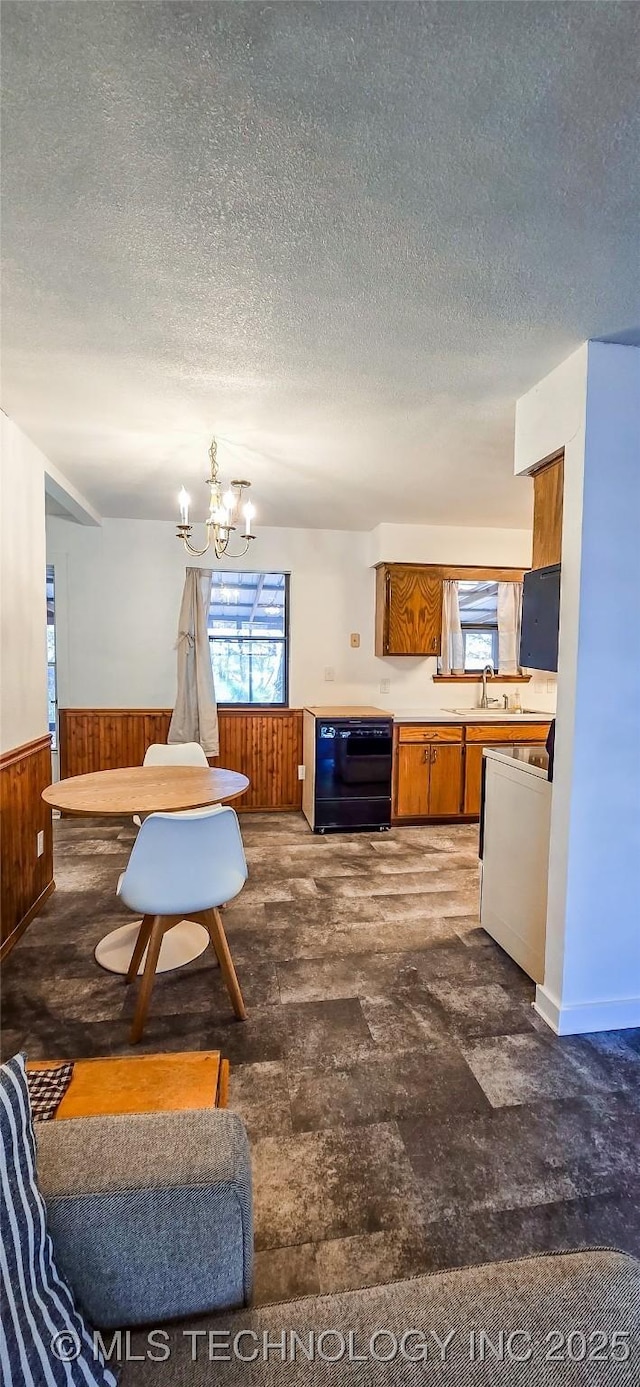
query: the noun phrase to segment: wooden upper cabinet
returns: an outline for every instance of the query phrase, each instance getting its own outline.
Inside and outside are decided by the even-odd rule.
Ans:
[[[539,469],[534,475],[534,507],[532,568],[538,569],[561,562],[563,502],[564,455],[560,455]]]
[[[376,571],[376,655],[439,656],[441,645],[442,607],[442,578],[424,565],[380,564]]]

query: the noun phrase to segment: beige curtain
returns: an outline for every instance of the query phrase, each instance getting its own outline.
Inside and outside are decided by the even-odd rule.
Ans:
[[[522,614],[522,598],[523,586],[521,582],[499,582],[498,587],[497,612],[498,628],[498,646],[499,650],[498,669],[501,674],[520,674],[519,658]]]
[[[460,673],[464,672],[464,648],[459,608],[458,585],[456,581],[450,580],[444,580],[443,586],[442,639],[441,647],[440,674]]]
[[[208,756],[216,756],[219,752],[218,718],[213,674],[207,630],[207,618],[210,601],[212,570],[199,568],[187,568],[179,620],[177,646],[177,695],[168,735],[168,743],[198,742]]]

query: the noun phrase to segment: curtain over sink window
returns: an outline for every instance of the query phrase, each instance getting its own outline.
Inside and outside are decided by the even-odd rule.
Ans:
[[[442,654],[440,662],[440,674],[447,675],[480,673],[487,665],[497,673],[520,674],[519,655],[522,602],[522,582],[488,580],[446,580],[443,584]]]

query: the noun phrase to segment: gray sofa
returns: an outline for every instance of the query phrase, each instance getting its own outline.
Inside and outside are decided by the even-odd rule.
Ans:
[[[385,1387],[431,1382],[443,1387],[630,1387],[640,1381],[640,1262],[610,1249],[564,1253],[435,1274],[387,1286],[251,1309],[252,1222],[249,1148],[243,1125],[235,1114],[213,1110],[117,1118],[98,1118],[37,1125],[38,1170],[58,1259],[90,1320],[99,1325],[111,1363],[120,1366],[122,1387],[198,1387],[199,1383],[326,1387],[330,1383]]]

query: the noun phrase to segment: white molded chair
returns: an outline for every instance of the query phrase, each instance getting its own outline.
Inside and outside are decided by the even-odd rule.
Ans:
[[[193,742],[188,743],[164,744],[152,744],[147,748],[143,760],[143,766],[177,765],[182,766],[201,766],[208,767],[208,762],[206,754],[200,744]],[[137,827],[141,827],[142,817],[137,814],[133,816],[133,821]]]
[[[193,742],[188,743],[164,744],[152,744],[147,748],[143,761],[143,765],[159,765],[208,766],[208,761],[205,753],[200,744]]]
[[[163,935],[186,918],[205,926],[225,982],[236,1017],[245,1020],[246,1011],[219,911],[219,906],[238,895],[247,878],[248,872],[237,815],[231,807],[215,806],[211,808],[180,813],[154,813],[145,818],[131,853],[128,865],[118,883],[117,894],[127,907],[143,916],[126,979],[129,983],[136,977],[145,949],[147,953],[131,1034],[131,1044],[136,1043],[142,1036]]]

